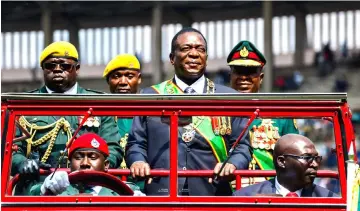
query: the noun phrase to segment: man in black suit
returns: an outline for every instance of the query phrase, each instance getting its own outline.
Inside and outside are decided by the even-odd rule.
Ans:
[[[319,156],[312,141],[306,137],[296,134],[288,134],[281,137],[276,143],[273,154],[273,159],[276,172],[276,178],[243,188],[233,193],[234,196],[274,195],[275,194],[286,197],[336,197],[337,195],[330,191],[313,183],[317,173],[318,168],[323,156]]]
[[[247,169],[251,156],[249,138],[247,133],[237,146],[228,162],[220,173],[219,172],[222,162],[226,159],[228,151],[246,125],[247,118],[215,117],[192,117],[191,123],[183,127],[178,127],[178,152],[170,152],[178,154],[178,170],[213,170],[221,176],[232,174],[235,169]],[[173,78],[143,90],[147,94],[192,94],[197,93],[201,94],[224,93],[237,93],[234,89],[216,84],[204,76],[207,63],[207,45],[206,40],[199,30],[191,28],[184,28],[175,35],[172,41],[170,57],[170,61],[176,71]],[[169,125],[158,117],[135,117],[133,123],[126,148],[126,160],[133,177],[144,177],[149,175],[150,169],[169,169],[170,163],[169,134]],[[228,181],[220,181],[217,185],[212,182],[212,178],[178,178],[178,194],[183,195],[231,195],[232,191]],[[169,195],[169,177],[162,178],[153,178],[151,184],[146,184],[145,191],[147,195]]]

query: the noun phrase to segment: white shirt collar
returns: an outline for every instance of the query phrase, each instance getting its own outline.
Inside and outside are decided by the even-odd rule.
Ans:
[[[101,186],[95,186],[91,189],[93,189],[93,194],[94,196],[98,196],[102,188]]]
[[[284,187],[278,182],[277,177],[275,177],[275,182],[276,194],[279,194],[283,196],[284,197],[290,192],[292,191],[290,191]],[[300,197],[301,195],[302,189],[300,189],[294,192]]]
[[[63,93],[64,94],[77,94],[77,89],[78,85],[77,81],[74,86],[68,90]],[[45,86],[48,93],[50,93],[50,94],[54,92],[55,91],[50,90],[47,86]]]
[[[196,93],[200,94],[204,93],[205,81],[205,77],[203,74],[199,79],[192,84],[191,83],[190,87],[194,89],[196,92]],[[175,80],[177,87],[178,85],[180,89],[184,91],[189,85],[188,85],[185,83],[175,75]]]

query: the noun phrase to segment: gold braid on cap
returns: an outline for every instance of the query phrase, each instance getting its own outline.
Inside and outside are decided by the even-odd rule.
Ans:
[[[49,144],[42,158],[41,157],[41,162],[45,163],[50,155],[55,143],[55,141],[59,132],[61,128],[67,133],[68,141],[70,140],[72,136],[70,124],[65,118],[61,118],[55,122],[46,126],[37,126],[39,125],[29,123],[24,116],[20,116],[19,121],[20,125],[24,128],[30,128],[30,132],[28,133],[32,136],[28,139],[26,139],[27,144],[27,148],[26,157],[29,157],[31,150],[32,147],[38,146],[48,141],[49,141]],[[34,141],[33,139],[37,131],[52,128],[53,126],[53,129],[43,136],[37,140]]]

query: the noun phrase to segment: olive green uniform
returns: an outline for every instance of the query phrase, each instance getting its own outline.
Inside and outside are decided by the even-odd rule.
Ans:
[[[299,132],[296,124],[296,120],[292,119],[255,119],[249,127],[250,139],[251,146],[253,147],[253,158],[250,164],[249,169],[256,169],[269,170],[274,169],[272,153],[276,142],[280,137],[286,134],[293,133],[298,134]]]
[[[131,130],[133,119],[134,118],[119,118],[118,116],[117,121],[117,123],[120,135],[121,135],[121,139],[120,143],[121,147],[125,150],[129,133]],[[132,189],[139,188],[140,191],[144,191],[144,181],[134,181],[132,177],[129,176],[127,180],[131,182],[134,182]],[[127,165],[126,164],[125,159],[123,159],[120,167],[122,168],[120,169],[127,169]]]
[[[33,136],[30,141],[28,140],[16,143],[19,146],[18,151],[13,153],[12,166],[12,175],[18,174],[18,166],[28,158],[38,157],[39,160],[45,163],[51,164],[52,167],[56,167],[62,150],[64,150],[66,145],[73,133],[79,126],[81,118],[76,116],[26,116],[26,117],[20,117],[19,122],[24,126],[24,121],[20,121],[23,118],[26,120],[26,130],[30,132]],[[118,168],[124,156],[124,149],[119,145],[120,137],[117,125],[113,117],[104,116],[102,117],[89,117],[98,122],[98,127],[92,126],[82,126],[79,132],[79,135],[90,132],[96,133],[106,140],[108,145],[110,154],[108,158],[111,168]],[[100,92],[84,89],[78,86],[77,94],[100,94]],[[40,89],[32,91],[32,93],[48,93],[44,86]],[[39,129],[35,131],[30,128],[34,126],[35,123],[36,128],[45,128],[43,129]],[[21,136],[21,132],[18,128],[16,134],[17,137]],[[66,167],[67,163],[59,165],[62,167]],[[48,150],[49,146],[53,145],[51,151]],[[67,162],[67,157],[65,157],[63,162]],[[54,141],[50,138],[54,136]]]

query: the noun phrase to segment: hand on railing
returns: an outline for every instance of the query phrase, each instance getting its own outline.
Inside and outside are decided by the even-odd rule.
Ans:
[[[133,163],[130,168],[131,175],[133,178],[140,177],[145,177],[150,175],[150,168],[149,164],[143,161],[137,161]],[[149,178],[147,182],[149,185],[152,181],[152,178]]]
[[[222,171],[221,168],[223,163],[217,163],[214,169],[214,173],[215,175],[219,175],[220,177],[229,176],[233,174],[236,169],[236,168],[233,164],[229,163],[226,163],[224,167],[223,166]],[[209,183],[212,183],[213,182],[213,178],[209,178]],[[220,171],[221,169],[221,172],[218,171]]]

